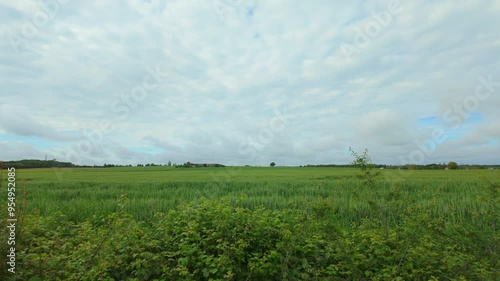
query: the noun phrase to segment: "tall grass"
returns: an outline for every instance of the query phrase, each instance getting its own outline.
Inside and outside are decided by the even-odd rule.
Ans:
[[[261,207],[276,209],[295,208],[310,211],[319,201],[327,199],[333,206],[330,214],[345,225],[375,216],[368,202],[374,195],[363,183],[353,178],[343,180],[316,180],[294,181],[282,180],[260,181],[234,181],[221,186],[194,181],[182,181],[138,183],[96,183],[88,182],[54,183],[27,183],[26,187],[29,212],[39,212],[42,216],[61,211],[74,221],[81,222],[93,216],[104,216],[117,210],[116,202],[122,193],[127,193],[130,200],[125,209],[138,220],[149,222],[155,213],[168,211],[182,203],[198,200],[202,198],[213,199],[227,198],[236,206],[254,209]],[[474,215],[484,210],[484,203],[478,200],[483,182],[465,182],[449,179],[436,181],[436,179],[401,182],[395,185],[382,179],[374,183],[379,195],[384,198],[395,198],[394,203],[390,207],[391,220],[396,222],[403,213],[415,210],[424,211],[435,217],[445,217],[451,220],[463,220],[481,225],[481,218]]]
[[[236,273],[246,280],[293,280],[313,280],[313,276],[324,277],[315,280],[330,280],[335,276],[345,280],[496,280],[499,238],[496,230],[498,223],[499,186],[491,173],[483,179],[466,171],[416,173],[418,178],[377,176],[366,155],[354,155],[365,168],[359,178],[351,169],[244,169],[223,182],[210,180],[209,169],[150,170],[134,169],[105,169],[75,170],[61,182],[54,181],[46,170],[25,171],[21,198],[23,212],[39,214],[27,216],[20,235],[19,266],[23,279],[60,276],[60,280],[79,280],[84,276],[96,280],[106,276],[122,280],[134,275],[138,280],[163,279],[203,280],[211,275],[229,279]],[[2,237],[8,235],[5,227],[0,233]],[[7,251],[5,244],[0,250]],[[225,265],[227,270],[219,272]]]

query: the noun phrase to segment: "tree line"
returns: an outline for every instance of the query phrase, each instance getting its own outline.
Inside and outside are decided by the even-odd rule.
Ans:
[[[55,167],[59,168],[68,167],[74,167],[78,166],[74,164],[69,162],[61,162],[54,159],[52,160],[44,160],[28,159],[24,159],[26,160],[8,161],[0,161],[0,167],[2,168],[13,167],[17,169],[26,168],[50,168]]]
[[[87,168],[96,167],[94,168],[102,167],[106,168],[119,167],[132,167],[132,164],[127,165],[111,164],[95,165],[91,166],[87,165],[79,165],[68,162],[62,162],[55,159],[49,160],[25,159],[26,160],[6,161],[0,161],[0,168],[13,167],[17,169],[26,168],[51,168],[78,167]],[[458,169],[500,169],[500,165],[458,165],[455,161],[451,161],[448,163],[438,163],[423,165],[412,164],[400,165],[396,165],[374,164],[374,168],[385,169],[395,169],[418,170],[442,170],[447,169],[451,170]],[[136,164],[137,167],[153,167],[157,166],[180,167],[225,167],[221,164],[207,163],[201,163],[203,164],[187,162],[181,165],[168,161],[168,163],[163,165],[161,164],[150,163],[146,164]],[[344,168],[353,168],[352,164],[308,164],[306,165],[300,165],[300,167],[321,167]],[[269,165],[272,167],[276,166],[275,162],[273,162]]]

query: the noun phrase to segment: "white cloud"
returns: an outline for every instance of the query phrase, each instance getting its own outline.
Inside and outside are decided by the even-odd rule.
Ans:
[[[372,149],[374,161],[399,164],[398,156],[406,156],[416,149],[418,140],[430,138],[433,128],[422,129],[416,120],[433,115],[441,121],[434,125],[459,138],[440,145],[425,161],[450,161],[453,156],[463,162],[492,163],[498,160],[491,156],[498,151],[499,87],[474,110],[484,118],[452,131],[442,119],[443,113],[457,102],[473,95],[479,78],[492,75],[494,81],[500,81],[498,32],[497,1],[478,0],[458,5],[452,1],[439,2],[403,1],[401,13],[392,16],[389,24],[347,60],[341,48],[342,43],[355,45],[356,27],[363,28],[374,19],[372,15],[386,10],[388,1],[368,4],[355,1],[348,4],[328,1],[300,2],[243,0],[233,7],[223,6],[225,13],[216,12],[212,1],[178,0],[130,1],[117,3],[97,1],[86,2],[70,1],[60,7],[43,27],[37,26],[36,36],[28,38],[23,34],[27,21],[44,9],[34,2],[8,2],[0,5],[4,23],[0,29],[0,57],[1,108],[0,145],[11,150],[1,158],[26,158],[53,153],[64,158],[72,148],[78,155],[73,155],[81,164],[173,162],[200,161],[267,165],[272,160],[284,165],[350,162],[347,147]],[[130,97],[134,88],[143,84],[149,68],[158,67],[165,73],[160,86],[148,92],[147,99],[136,101]],[[258,142],[259,134],[269,129],[277,110],[286,115],[287,125],[264,144]],[[257,138],[254,158],[241,151],[247,140]],[[10,42],[12,35],[25,40],[19,50],[15,50]],[[102,129],[104,120],[110,122],[112,130]],[[89,143],[93,149],[87,153],[80,148]],[[82,131],[93,132],[92,137],[86,138]]]

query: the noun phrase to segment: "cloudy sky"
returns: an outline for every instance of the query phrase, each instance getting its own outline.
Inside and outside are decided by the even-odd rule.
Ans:
[[[114,164],[208,162],[236,165],[268,165],[272,160],[279,165],[294,165],[351,162],[349,146],[358,151],[368,148],[374,162],[392,164],[449,162],[491,164],[500,162],[500,1],[347,1],[316,0],[312,1],[216,0],[157,0],[95,1],[50,0],[46,1],[1,1],[0,9],[0,160],[49,158],[81,164]]]

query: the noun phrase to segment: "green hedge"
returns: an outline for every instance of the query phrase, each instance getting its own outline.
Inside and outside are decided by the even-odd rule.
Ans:
[[[136,221],[129,215],[122,211],[100,218],[95,217],[83,223],[72,223],[60,213],[45,217],[35,215],[25,216],[17,236],[17,248],[16,275],[4,270],[0,279],[35,280],[259,280],[495,280],[498,236],[494,225],[489,229],[476,230],[473,226],[453,223],[440,219],[431,218],[423,213],[403,217],[397,226],[388,226],[382,221],[361,221],[347,229],[341,227],[323,212],[310,213],[296,210],[272,210],[262,209],[252,210],[234,207],[227,201],[206,201],[184,205],[167,213],[157,215],[153,223],[148,225]],[[7,243],[2,243],[2,252],[7,253]],[[2,264],[6,264],[5,255],[2,254]],[[1,235],[7,235],[7,231],[3,229]]]

